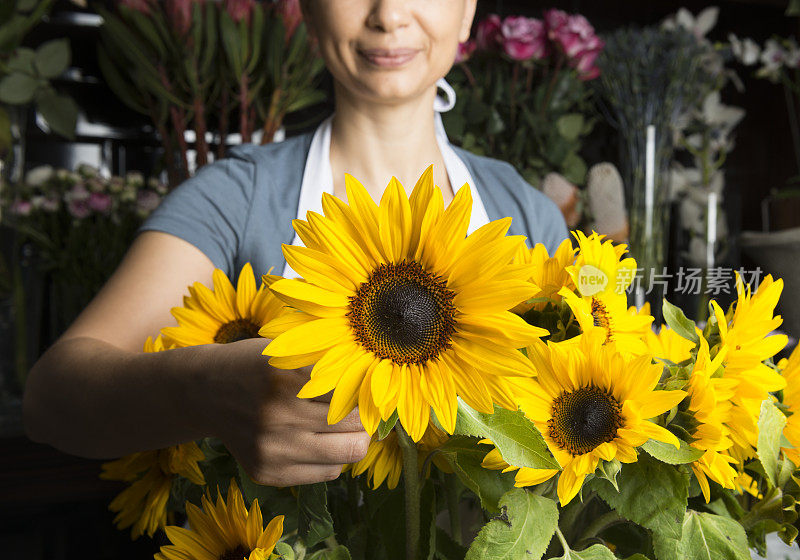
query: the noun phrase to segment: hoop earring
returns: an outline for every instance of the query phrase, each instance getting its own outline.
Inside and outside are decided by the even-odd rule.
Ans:
[[[436,81],[437,89],[443,90],[446,96],[446,99],[439,96],[438,91],[434,101],[434,110],[438,112],[446,112],[450,110],[455,106],[456,100],[456,93],[454,89],[443,77]]]

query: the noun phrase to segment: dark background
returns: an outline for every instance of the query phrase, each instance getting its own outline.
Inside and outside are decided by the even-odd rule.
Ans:
[[[33,560],[150,558],[160,543],[144,538],[132,543],[127,533],[115,530],[107,505],[121,486],[97,479],[100,462],[72,457],[24,439],[19,426],[0,432],[0,558]],[[28,136],[28,167],[46,163],[56,166],[71,166],[81,149],[88,153],[104,152],[113,174],[123,174],[129,169],[151,170],[155,160],[157,144],[145,119],[120,104],[103,83],[95,57],[97,26],[91,15],[62,0],[55,8],[51,17],[31,34],[27,42],[31,47],[52,38],[69,36],[73,50],[73,68],[55,84],[76,98],[91,127],[82,127],[74,144],[44,134],[31,121]],[[748,114],[736,130],[736,146],[726,162],[726,208],[731,232],[762,229],[760,206],[763,199],[798,173],[794,158],[782,89],[772,84],[752,77],[753,68],[737,67],[746,89],[738,93],[732,86],[723,92],[723,102],[743,107]],[[601,34],[620,26],[656,24],[683,5],[695,14],[710,4],[696,1],[632,0],[573,1],[549,3],[536,0],[479,0],[477,20],[488,14],[541,16],[543,9],[554,7],[584,14]],[[720,21],[709,37],[713,40],[726,40],[728,33],[752,38],[761,44],[772,35],[796,35],[799,20],[783,16],[787,2],[778,0],[720,1]],[[592,136],[597,153],[616,153],[616,139],[609,129]],[[331,109],[329,103],[297,116],[291,124]],[[736,267],[743,263],[734,245],[728,261]],[[798,218],[798,209],[786,205],[786,219]],[[48,337],[40,333],[42,345]]]

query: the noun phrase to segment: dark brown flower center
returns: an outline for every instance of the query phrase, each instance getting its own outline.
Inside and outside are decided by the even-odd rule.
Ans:
[[[604,328],[606,331],[606,342],[610,342],[612,337],[611,318],[607,310],[605,305],[597,298],[593,296],[591,303],[591,310],[594,326]]]
[[[221,325],[214,337],[214,342],[224,344],[235,342],[241,340],[253,338],[258,338],[260,327],[248,319],[237,319]]]
[[[225,552],[219,556],[219,560],[240,560],[248,558],[251,551],[240,545],[235,548],[236,549],[229,550]]]
[[[622,425],[621,406],[609,392],[594,386],[586,386],[570,392],[563,393],[553,401],[551,418],[548,422],[549,436],[559,447],[575,456],[588,453],[603,443],[612,441],[617,435],[617,431]]]
[[[455,308],[453,304],[455,293],[447,289],[446,281],[440,277],[427,272],[416,262],[404,262],[397,264],[383,264],[372,273],[368,280],[359,286],[351,300],[348,316],[357,340],[365,350],[372,352],[384,359],[389,359],[399,363],[423,363],[436,357],[451,345],[451,337],[455,328]]]

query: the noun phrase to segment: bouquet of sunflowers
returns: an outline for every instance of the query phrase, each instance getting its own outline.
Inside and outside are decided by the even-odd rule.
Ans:
[[[147,352],[261,336],[272,340],[264,351],[275,368],[314,367],[298,398],[311,398],[332,392],[327,420],[333,425],[357,407],[363,426],[373,437],[365,459],[348,466],[336,481],[286,489],[255,484],[218,440],[210,439],[134,455],[106,464],[103,477],[128,481],[129,487],[112,502],[119,528],[130,528],[134,537],[164,529],[171,543],[156,558],[340,559],[572,559],[595,560],[750,559],[750,548],[765,551],[765,535],[776,531],[786,543],[797,537],[795,500],[800,494],[797,408],[800,398],[792,378],[800,373],[800,352],[776,364],[772,360],[787,344],[785,335],[770,335],[782,322],[774,313],[783,282],[768,277],[754,293],[738,279],[738,298],[727,312],[711,301],[711,318],[702,329],[665,301],[666,325],[654,327],[647,309],[627,308],[626,292],[637,266],[625,249],[596,234],[575,233],[576,248],[566,239],[551,257],[542,245],[528,249],[523,236],[506,236],[511,219],[495,220],[466,236],[473,200],[465,184],[446,208],[429,167],[410,194],[393,178],[378,205],[356,179],[347,176],[347,203],[325,194],[322,215],[312,212],[293,224],[305,246],[284,246],[285,259],[302,278],[287,279],[265,274],[259,288],[251,266],[244,266],[236,287],[218,269],[213,290],[196,282],[175,315],[179,324],[144,344]]]

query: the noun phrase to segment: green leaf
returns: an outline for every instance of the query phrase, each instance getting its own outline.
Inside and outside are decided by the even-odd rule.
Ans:
[[[279,555],[279,560],[295,560],[295,554],[293,549],[288,543],[284,542],[277,542],[275,549],[275,553]]]
[[[54,78],[60,75],[69,66],[71,57],[70,43],[68,39],[65,38],[48,41],[37,48],[35,55],[35,64],[39,75],[46,78]]]
[[[583,184],[586,178],[587,170],[586,162],[575,152],[569,152],[562,163],[562,173],[567,180],[577,185]]]
[[[570,141],[576,141],[582,132],[584,127],[584,118],[582,114],[578,113],[572,113],[560,116],[556,122],[556,127],[560,135]]]
[[[519,411],[510,411],[496,406],[493,414],[484,414],[474,410],[459,400],[455,430],[453,435],[467,435],[490,439],[497,447],[505,461],[514,466],[544,469],[560,469],[557,461],[552,457],[542,436],[534,424]]]
[[[671,444],[650,439],[642,447],[648,454],[662,462],[673,465],[686,464],[691,463],[699,459],[705,452],[695,448],[684,441],[680,440],[681,448],[677,449]]]
[[[564,555],[552,560],[615,560],[616,557],[612,551],[604,545],[596,544],[586,549],[579,551],[568,550]]]
[[[398,413],[396,409],[392,414],[389,419],[385,421],[381,420],[377,429],[378,437],[379,440],[383,440],[385,438],[393,431],[394,427],[397,422],[398,418]]]
[[[490,448],[484,445],[478,444],[475,438],[464,436],[453,436],[439,449],[461,481],[480,498],[482,508],[491,513],[498,512],[500,498],[514,487],[515,472],[504,473],[486,468],[481,465],[483,459]]]
[[[12,72],[18,72],[26,74],[35,75],[34,63],[35,64],[36,53],[33,49],[22,47],[16,49],[6,65],[9,73]]]
[[[29,103],[32,100],[38,86],[39,81],[28,75],[22,73],[14,72],[4,77],[0,82],[0,102],[16,105]]]
[[[321,550],[313,553],[306,557],[307,560],[351,560],[351,556],[349,551],[344,545],[339,545],[332,549]]]
[[[140,113],[147,114],[148,112],[147,108],[140,99],[142,94],[139,89],[132,86],[129,81],[125,79],[119,71],[117,67],[106,52],[106,49],[101,46],[97,49],[98,62],[102,73],[108,86],[116,96],[127,106]]]
[[[16,6],[17,10],[21,12],[28,12],[32,10],[36,7],[38,0],[16,0]]]
[[[595,476],[609,481],[618,492],[619,490],[617,480],[617,476],[621,469],[622,464],[619,460],[615,459],[611,461],[601,461],[595,473]]]
[[[766,475],[773,486],[778,486],[779,471],[778,458],[780,451],[780,439],[787,421],[783,413],[769,400],[763,400],[758,423],[758,430],[757,453]]]
[[[52,131],[66,138],[73,139],[77,120],[78,111],[78,107],[74,100],[67,95],[59,94],[51,89],[46,89],[39,97],[37,101],[37,109],[45,120]]]
[[[219,16],[220,32],[222,43],[234,76],[241,76],[244,63],[241,54],[241,47],[242,39],[239,33],[239,29],[226,11],[222,10]]]
[[[654,539],[654,546],[659,560],[670,560],[677,558],[676,554],[677,546],[680,540],[683,520],[687,506],[688,496],[689,476],[673,467],[641,454],[636,462],[624,465],[619,478],[619,492],[607,481],[595,478],[589,484],[609,506],[622,516],[652,531]]]
[[[299,512],[299,532],[306,547],[312,547],[334,534],[333,521],[327,506],[327,486],[325,482],[308,485],[297,486],[297,500]]]
[[[664,318],[668,326],[680,336],[695,343],[699,343],[699,338],[696,331],[696,326],[694,322],[686,317],[684,313],[679,307],[675,306],[664,299],[662,309]]]
[[[749,552],[747,538],[744,530],[739,523],[731,519],[708,513],[690,510],[685,513],[678,557],[687,560],[750,560],[751,556]]]
[[[482,560],[486,559],[501,560],[519,560],[527,558],[538,560],[546,550],[557,527],[558,519],[558,510],[556,504],[548,498],[536,495],[524,489],[517,488],[506,493],[500,501],[501,514],[487,523],[480,531],[467,552],[465,560]]]

